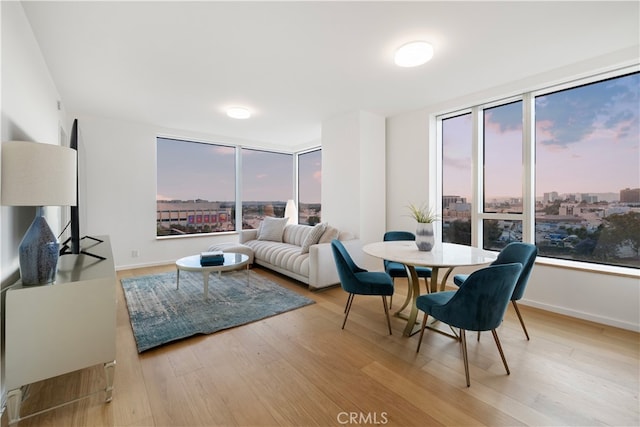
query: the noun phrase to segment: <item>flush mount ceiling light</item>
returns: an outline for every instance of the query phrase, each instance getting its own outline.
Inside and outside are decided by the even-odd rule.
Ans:
[[[246,119],[250,117],[251,115],[250,111],[248,109],[241,107],[233,107],[227,109],[227,115],[232,118],[239,119]]]
[[[415,41],[403,45],[395,52],[395,64],[401,67],[415,67],[424,64],[432,58],[434,53],[432,44],[422,41]]]

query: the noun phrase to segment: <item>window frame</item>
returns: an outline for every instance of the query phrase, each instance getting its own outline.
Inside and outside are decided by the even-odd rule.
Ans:
[[[243,149],[273,153],[291,155],[292,157],[292,193],[290,198],[294,200],[299,211],[298,188],[299,179],[298,160],[299,155],[322,150],[322,146],[316,146],[298,151],[277,150],[268,148],[221,142],[191,137],[177,136],[173,134],[164,134],[158,133],[155,137],[155,144],[154,144],[156,159],[156,205],[157,203],[157,188],[158,170],[157,157],[158,139],[166,139],[189,143],[205,144],[224,147],[233,148],[235,153],[235,230],[231,231],[223,231],[203,233],[193,233],[181,235],[171,235],[161,236],[157,235],[157,230],[154,234],[156,240],[192,238],[211,236],[218,236],[228,234],[237,234],[242,232],[243,205],[242,188],[243,181],[242,154]],[[157,209],[156,211],[156,225],[157,223]]]
[[[239,146],[233,144],[218,142],[196,138],[189,138],[168,134],[156,134],[154,148],[155,148],[156,200],[156,231],[154,234],[156,240],[163,240],[181,238],[202,237],[206,236],[230,234],[236,233],[238,225],[237,221],[238,199],[238,162]],[[158,181],[158,139],[172,140],[185,143],[200,144],[234,149],[235,163],[234,162],[235,176],[235,198],[234,203],[236,214],[234,225],[235,230],[230,230],[202,233],[175,234],[165,235],[157,235],[157,217],[158,213],[157,209]]]
[[[472,113],[472,176],[471,225],[471,246],[482,247],[483,237],[483,221],[487,219],[508,220],[522,220],[522,241],[535,244],[535,98],[541,96],[630,74],[640,72],[640,64],[616,68],[606,71],[569,79],[535,88],[527,88],[514,95],[494,98],[485,102],[478,102],[464,108],[455,109],[433,114],[436,128],[436,197],[438,210],[442,213],[443,183],[443,158],[444,150],[442,136],[442,121],[463,114]],[[484,109],[522,100],[523,120],[523,150],[522,154],[523,174],[523,205],[521,214],[484,213],[483,152],[484,144],[483,137]],[[537,262],[586,271],[595,271],[624,276],[640,277],[640,268],[595,263],[557,258],[538,256]],[[441,237],[443,230],[439,223]]]
[[[242,228],[244,223],[244,200],[243,191],[245,167],[243,159],[243,154],[245,150],[247,151],[260,152],[272,154],[291,156],[291,172],[292,176],[291,185],[292,194],[287,197],[284,201],[285,205],[286,205],[287,200],[294,198],[293,194],[296,194],[297,172],[296,166],[297,160],[297,154],[294,152],[288,152],[280,150],[274,150],[258,147],[239,146],[237,152],[240,158],[239,162],[240,166],[238,174],[237,188],[240,188],[240,193],[236,200],[240,200],[240,208],[236,202],[236,212],[240,212],[240,230],[236,227],[236,231],[237,231],[250,230]]]
[[[295,178],[294,189],[295,197],[294,199],[296,206],[298,218],[298,222],[299,224],[301,210],[300,193],[300,164],[299,160],[300,156],[301,156],[319,151],[321,156],[322,147],[316,147],[297,152],[295,156]],[[323,219],[320,215],[320,221]]]

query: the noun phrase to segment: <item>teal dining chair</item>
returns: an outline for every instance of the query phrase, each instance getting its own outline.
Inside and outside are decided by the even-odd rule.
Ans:
[[[331,246],[337,270],[342,288],[348,293],[347,303],[344,310],[345,314],[342,329],[344,329],[352,304],[355,295],[368,295],[381,296],[383,303],[385,314],[390,335],[392,335],[391,325],[386,297],[393,295],[394,287],[391,276],[384,272],[370,272],[357,266],[343,244],[338,240],[331,240]]]
[[[495,265],[513,263],[520,263],[524,266],[519,276],[514,290],[511,296],[511,301],[526,337],[528,341],[530,338],[518,306],[517,301],[523,297],[538,251],[537,247],[532,244],[520,242],[512,242],[503,248],[496,260],[490,265]],[[460,286],[466,279],[469,275],[460,274],[454,276],[454,284]]]
[[[396,278],[407,278],[408,274],[404,264],[397,262],[384,259],[383,261],[385,272],[391,276],[394,283]],[[415,241],[415,236],[413,233],[406,231],[389,231],[384,234],[383,239],[385,241]],[[429,291],[429,286],[428,281],[431,276],[432,269],[427,267],[416,267],[415,269],[418,277],[424,279],[427,292]],[[392,296],[389,303],[390,308],[392,304]]]
[[[458,290],[433,293],[419,296],[416,300],[416,307],[425,313],[416,352],[419,352],[428,317],[431,316],[435,319],[460,330],[460,339],[463,357],[467,387],[471,386],[470,381],[465,331],[486,331],[491,330],[507,374],[511,374],[497,334],[496,329],[502,322],[507,307],[523,265],[519,263],[510,264],[492,265],[476,271],[470,275],[462,284]]]

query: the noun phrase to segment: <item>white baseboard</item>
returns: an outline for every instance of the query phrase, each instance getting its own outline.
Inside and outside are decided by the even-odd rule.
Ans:
[[[134,269],[140,268],[151,267],[163,266],[168,265],[175,264],[175,258],[170,260],[162,261],[157,261],[145,263],[132,264],[120,265],[115,266],[115,270],[118,271]]]
[[[520,305],[528,306],[555,313],[593,322],[636,332],[640,332],[640,324],[634,324],[630,322],[626,322],[602,316],[597,316],[592,314],[569,309],[563,307],[551,305],[523,299],[517,303]]]

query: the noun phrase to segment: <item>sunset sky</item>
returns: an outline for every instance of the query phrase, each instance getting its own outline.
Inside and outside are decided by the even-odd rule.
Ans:
[[[636,74],[537,97],[535,101],[536,117],[536,194],[539,198],[544,192],[572,193],[617,193],[622,189],[640,187],[640,74]],[[522,195],[521,165],[522,151],[522,124],[521,101],[487,110],[485,115],[486,165],[488,172],[486,180],[487,197],[517,197]],[[445,120],[443,133],[444,155],[444,194],[470,197],[471,190],[471,116],[466,115]]]
[[[235,199],[235,148],[230,146],[186,142],[162,138],[158,138],[157,153],[158,176],[157,200],[183,200],[202,199],[212,201],[226,201]],[[243,173],[242,179],[243,201],[284,201],[293,198],[293,155],[246,149],[242,151]],[[300,180],[301,202],[320,202],[321,159],[320,151],[302,155],[300,162]]]

